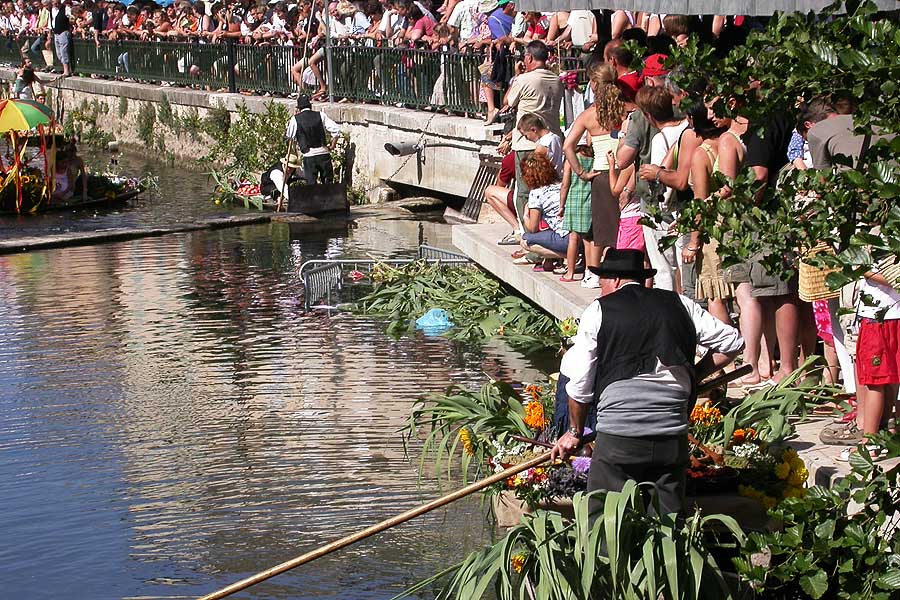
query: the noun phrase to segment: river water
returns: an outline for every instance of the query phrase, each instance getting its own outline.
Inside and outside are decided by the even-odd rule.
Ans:
[[[0,598],[186,598],[206,593],[416,505],[439,494],[434,478],[418,481],[416,445],[406,457],[400,433],[416,398],[454,383],[475,388],[490,375],[523,379],[532,365],[506,346],[464,346],[441,338],[407,337],[395,341],[384,335],[384,324],[371,319],[304,312],[298,268],[306,259],[348,256],[411,256],[420,241],[447,247],[448,227],[440,224],[364,219],[352,231],[312,235],[277,224],[149,238],[120,243],[0,256],[0,532]],[[471,498],[281,576],[236,598],[389,598],[404,587],[451,564],[489,539],[492,532],[479,498]],[[118,221],[103,214],[81,218]],[[70,217],[67,227],[86,226]]]

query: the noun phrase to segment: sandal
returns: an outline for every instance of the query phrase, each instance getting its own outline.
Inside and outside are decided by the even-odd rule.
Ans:
[[[515,251],[510,256],[514,259],[518,259],[524,257],[528,254],[528,251],[527,251],[523,249]]]
[[[568,272],[568,267],[564,265],[561,265],[553,270],[553,273],[558,275],[562,275]]]
[[[843,425],[833,425],[825,427],[820,431],[819,438],[822,443],[827,445],[848,446],[855,446],[862,442],[864,438],[863,432],[859,429],[855,421]]]
[[[559,278],[559,281],[567,283],[577,281],[574,277],[570,277],[564,274]]]

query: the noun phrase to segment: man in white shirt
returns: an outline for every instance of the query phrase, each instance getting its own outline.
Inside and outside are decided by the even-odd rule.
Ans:
[[[475,26],[475,21],[473,17],[473,11],[477,10],[478,0],[462,0],[455,5],[452,12],[447,20],[447,25],[457,32],[457,38],[462,43],[466,42],[471,36]]]
[[[688,126],[687,118],[674,116],[673,96],[666,88],[657,86],[644,86],[638,92],[636,98],[637,105],[654,130],[659,131],[651,136],[649,164],[676,167],[677,151],[681,136]],[[653,193],[653,206],[659,209],[661,221],[655,228],[643,226],[646,247],[651,266],[657,270],[657,275],[654,280],[655,287],[670,290],[677,290],[676,281],[683,242],[661,251],[658,244],[662,238],[670,234],[669,226],[677,219],[680,209],[673,195],[673,189],[664,185],[657,180],[650,185]],[[668,165],[666,160],[671,151],[672,164]]]
[[[332,136],[332,146],[336,137],[340,135],[341,131],[338,125],[323,113],[312,110],[310,98],[306,96],[300,96],[297,101],[297,113],[288,121],[285,135],[289,140],[293,140],[303,159],[303,168],[307,185],[313,185],[317,183],[330,184],[333,180],[333,169],[329,147],[327,143],[326,132]],[[288,158],[288,163],[297,163],[296,158],[292,156]],[[286,169],[285,174],[285,180],[289,179],[291,173]]]
[[[718,320],[687,298],[665,290],[644,287],[643,282],[654,274],[654,269],[645,269],[642,251],[609,249],[599,267],[589,267],[600,279],[601,296],[583,312],[573,347],[565,354],[559,371],[570,380],[566,386],[570,427],[552,449],[553,458],[569,456],[580,446],[589,409],[596,404],[596,442],[588,479],[588,492],[599,490],[620,491],[627,479],[655,484],[661,514],[680,513],[684,507],[685,468],[688,463],[688,417],[696,397],[696,382],[731,362],[744,347],[738,331]],[[697,346],[709,349],[706,355],[695,365]],[[601,500],[591,502],[591,513],[597,509]]]

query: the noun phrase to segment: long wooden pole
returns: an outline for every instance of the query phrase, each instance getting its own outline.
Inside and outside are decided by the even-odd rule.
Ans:
[[[330,553],[362,540],[464,497],[510,477],[518,473],[546,462],[550,459],[550,451],[446,495],[390,518],[356,533],[339,539],[296,558],[289,560],[202,597],[198,600],[218,600]]]
[[[395,516],[353,534],[346,536],[293,559],[289,560],[202,597],[198,600],[218,600],[340,549],[410,520],[416,517],[441,507],[545,462],[550,459],[550,451],[522,463],[511,467],[482,480]],[[737,378],[750,371],[749,365],[699,385],[698,392],[703,392]]]

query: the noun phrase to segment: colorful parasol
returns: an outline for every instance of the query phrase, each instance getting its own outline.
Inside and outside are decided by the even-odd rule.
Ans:
[[[35,101],[19,99],[0,100],[0,132],[15,131],[28,131],[40,125],[50,124],[53,116],[51,109],[47,106]]]

